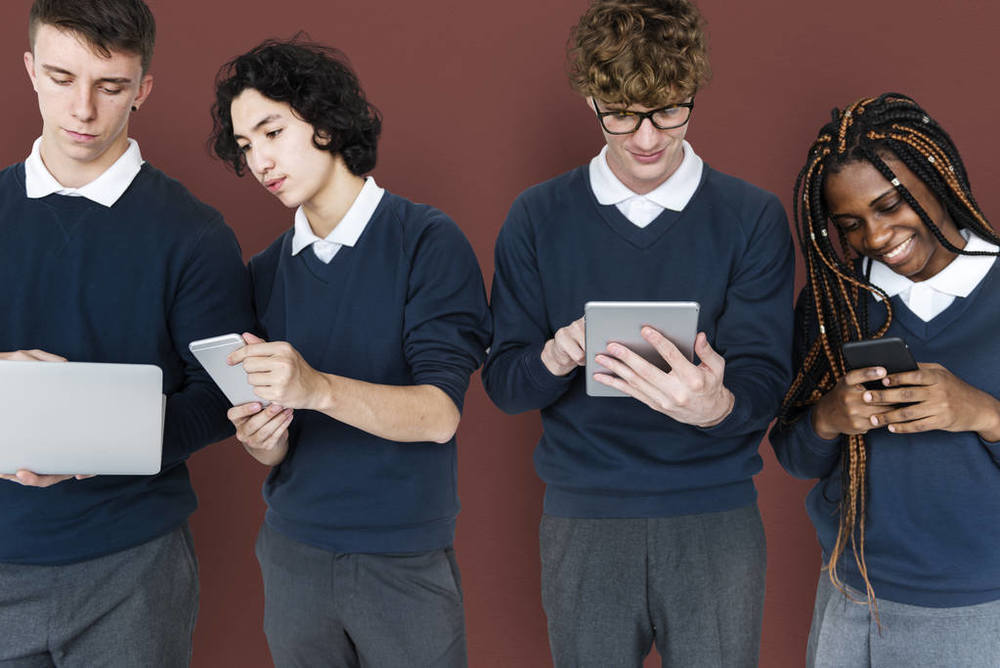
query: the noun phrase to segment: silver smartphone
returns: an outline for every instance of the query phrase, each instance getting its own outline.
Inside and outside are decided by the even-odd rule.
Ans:
[[[660,354],[641,335],[642,327],[648,325],[660,332],[677,347],[690,362],[694,360],[694,344],[698,329],[699,303],[691,301],[677,302],[587,302],[585,306],[586,356],[586,393],[593,397],[623,397],[627,395],[594,379],[593,375],[598,372],[611,373],[595,362],[595,356],[605,352],[608,344],[613,341],[624,345],[658,368],[669,371],[670,367]]]
[[[188,348],[233,405],[256,402],[266,405],[271,403],[256,396],[241,363],[231,367],[226,361],[230,353],[246,345],[241,336],[233,333],[191,342]]]

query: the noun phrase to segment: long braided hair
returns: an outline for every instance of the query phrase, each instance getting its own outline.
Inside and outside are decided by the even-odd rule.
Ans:
[[[963,251],[949,242],[923,208],[893,172],[888,163],[897,159],[916,175],[936,197],[959,228],[966,228],[984,239],[1000,245],[1000,240],[975,201],[960,154],[948,134],[912,98],[896,93],[886,93],[878,97],[859,100],[842,111],[834,108],[831,121],[821,128],[795,183],[793,206],[795,226],[807,273],[805,286],[800,301],[796,348],[807,352],[781,407],[777,420],[785,426],[796,420],[834,386],[847,371],[842,353],[842,343],[883,336],[893,320],[892,306],[886,294],[855,269],[856,258],[839,227],[836,245],[829,235],[829,214],[824,196],[825,177],[851,162],[864,161],[874,166],[894,187],[941,244],[952,253],[981,255],[994,253]],[[847,595],[835,567],[849,546],[865,586],[868,605],[878,621],[875,595],[868,576],[864,554],[865,506],[868,493],[868,455],[865,435],[849,435],[841,439],[842,487],[838,536],[829,559],[829,577],[836,588]],[[874,328],[869,325],[868,293],[880,296],[886,308],[886,321]]]

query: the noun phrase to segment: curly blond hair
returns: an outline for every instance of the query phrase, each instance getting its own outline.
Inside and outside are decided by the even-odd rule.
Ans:
[[[608,103],[630,105],[636,104],[652,108],[664,106],[693,96],[711,77],[704,18],[690,0],[594,0],[572,31],[569,46],[569,74],[572,86],[581,94]]]

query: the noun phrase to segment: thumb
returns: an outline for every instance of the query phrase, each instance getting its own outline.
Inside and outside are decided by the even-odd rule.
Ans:
[[[247,344],[251,344],[264,343],[265,340],[253,334],[245,331],[242,335],[243,340]]]

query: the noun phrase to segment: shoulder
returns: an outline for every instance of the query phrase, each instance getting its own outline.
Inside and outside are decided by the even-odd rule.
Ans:
[[[783,233],[790,236],[786,214],[778,197],[774,194],[742,179],[717,171],[706,164],[703,182],[695,197],[704,201],[716,212],[716,217],[738,227],[747,238],[766,231],[773,233]]]
[[[512,213],[519,207],[529,210],[544,210],[563,206],[570,201],[578,201],[581,195],[586,193],[589,183],[587,175],[587,165],[583,165],[555,177],[534,185],[528,188],[518,195],[512,207]]]
[[[278,237],[266,248],[253,256],[249,262],[249,267],[252,273],[257,273],[269,271],[274,271],[278,264],[286,239],[290,237],[293,233],[293,229],[289,229]]]
[[[386,190],[374,217],[385,217],[383,223],[398,240],[406,254],[413,254],[420,247],[429,243],[460,247],[469,246],[466,236],[452,218],[439,209],[430,205],[415,202]]]
[[[543,225],[547,229],[563,227],[557,223],[572,212],[579,211],[582,202],[588,202],[591,196],[586,164],[532,186],[520,193],[514,201],[499,234],[498,244],[505,244],[508,237],[536,238]]]
[[[152,218],[169,217],[170,227],[180,232],[189,233],[198,229],[203,233],[212,228],[226,227],[221,214],[215,209],[196,198],[182,183],[164,173],[147,162],[142,167],[125,196],[130,198]]]
[[[27,199],[25,187],[25,179],[24,162],[19,162],[11,165],[0,171],[0,197],[4,200],[10,200],[17,197],[23,199]]]

